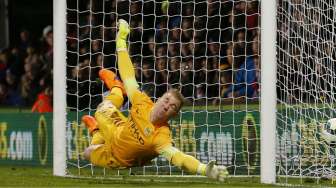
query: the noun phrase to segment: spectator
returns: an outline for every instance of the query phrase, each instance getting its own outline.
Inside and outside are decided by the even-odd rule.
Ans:
[[[167,24],[166,20],[162,20],[157,24],[156,29],[155,42],[158,43],[162,43],[167,42],[167,38],[168,32]]]
[[[191,41],[187,43],[182,43],[181,46],[181,56],[184,57],[192,57],[192,50],[189,48],[192,47],[192,43]]]
[[[34,102],[36,95],[38,89],[31,79],[31,77],[27,75],[29,74],[25,74],[21,77],[20,88],[20,93],[23,100],[24,105],[30,106]]]
[[[0,81],[0,104],[6,104],[7,102],[7,87],[5,83],[1,83]]]
[[[226,61],[222,64],[221,65],[221,70],[226,70],[230,69],[230,70],[232,69],[233,61],[233,44],[229,43],[226,48]],[[229,73],[227,70],[226,73]]]
[[[168,51],[169,57],[175,57],[179,56],[180,50],[180,42],[178,42],[170,41],[168,45]]]
[[[210,36],[217,41],[219,41],[220,33],[220,22],[222,15],[221,17],[220,10],[220,1],[214,0],[208,0],[207,20],[207,26],[206,26],[208,30],[208,36]]]
[[[52,88],[48,87],[47,88],[42,91],[42,92],[38,94],[38,98],[37,99],[34,103],[32,108],[32,112],[36,112],[41,113],[51,112],[53,111],[52,102]]]
[[[253,61],[253,57],[250,57],[246,58],[245,54],[245,50],[238,45],[234,45],[233,49],[234,55],[234,79],[233,83],[229,86],[228,90],[224,93],[224,97],[228,97],[231,98],[244,96],[248,98],[249,98],[253,97],[255,93],[255,89],[253,85],[256,81],[256,70],[255,65]]]
[[[10,62],[9,68],[8,66],[7,69],[11,69],[9,70],[19,79],[22,75],[24,73],[23,64],[22,59],[23,61],[23,56],[24,52],[20,51],[19,48],[15,47],[14,47],[11,49],[6,50],[8,51],[8,62]]]
[[[217,105],[220,104],[221,97],[222,98],[224,98],[225,94],[227,91],[229,87],[229,83],[231,82],[228,77],[227,77],[225,73],[221,73],[223,74],[220,74],[220,82],[219,87],[220,95],[219,97],[214,99],[213,101],[213,105]]]
[[[4,79],[6,75],[6,71],[8,67],[8,59],[6,53],[2,52],[0,52],[0,80],[3,80]]]
[[[207,74],[207,79],[206,81],[207,85],[206,90],[208,99],[211,100],[215,97],[219,97],[219,90],[220,80],[219,57],[209,57],[208,59],[208,63],[210,66],[208,67]]]
[[[193,32],[192,23],[191,19],[185,19],[184,21],[183,19],[182,26],[182,41],[184,42],[188,42],[192,40],[193,36]]]
[[[175,88],[179,88],[180,78],[180,58],[176,57],[170,59],[170,64],[169,62],[170,70],[168,76],[168,81],[171,87]]]
[[[30,32],[28,30],[24,29],[20,32],[19,36],[19,40],[17,45],[20,51],[21,51],[25,52],[28,47],[28,46],[32,46],[33,44],[30,34]]]
[[[168,39],[169,37],[170,42],[180,42],[181,40],[181,29],[177,26],[174,27],[169,30],[169,34]]]
[[[156,70],[155,77],[155,81],[156,89],[155,98],[157,98],[159,97],[168,90],[168,75],[167,62],[167,58],[161,57],[156,60],[155,69]]]
[[[200,104],[204,103],[206,97],[205,88],[204,90],[205,84],[198,84],[197,86],[196,84],[195,98],[195,102],[196,104]]]
[[[12,72],[8,69],[6,73],[6,77],[7,91],[6,101],[5,104],[11,106],[22,106],[23,102],[21,97],[20,94],[19,87],[18,89],[17,79],[15,75],[11,73]]]
[[[260,13],[259,15],[259,2],[257,1],[248,1],[247,4],[247,9],[246,24],[248,31],[251,32],[252,35],[254,35],[256,34],[256,30],[258,29]]]
[[[149,37],[147,43],[146,41],[142,54],[144,54],[142,55],[146,57],[150,56],[154,56],[155,54],[156,47],[155,46],[155,38],[153,37]]]
[[[42,54],[44,59],[48,62],[52,62],[53,58],[53,35],[52,26],[48,25],[50,26],[46,26],[43,30],[42,46],[41,51]]]
[[[92,40],[91,47],[91,53],[92,55],[96,55],[97,53],[101,52],[102,44],[101,40]]]
[[[260,89],[259,84],[261,81],[261,74],[260,69],[261,71],[260,59],[260,47],[259,34],[255,35],[252,41],[252,51],[253,61],[255,65],[256,71],[256,81],[253,85],[254,88],[256,92],[255,93],[255,97],[258,97],[260,92]]]
[[[154,57],[161,58],[167,57],[167,49],[165,45],[160,45],[158,46],[157,44],[156,49],[156,56]]]
[[[150,96],[155,96],[155,86],[153,81],[154,79],[154,73],[152,64],[148,63],[144,63],[142,67],[142,73],[143,77],[142,82],[142,90],[147,94]]]
[[[210,65],[208,63],[206,58],[202,58],[195,60],[195,66],[194,64],[195,71],[195,75],[196,79],[195,80],[195,84],[199,84],[206,83],[207,81],[207,72]]]
[[[256,69],[256,80],[253,85],[252,85],[255,91],[256,91],[254,97],[258,97],[260,94],[260,89],[259,85],[261,82],[261,76],[260,61],[260,57],[258,54],[257,56],[253,56],[253,61],[255,65]]]
[[[242,29],[238,30],[235,34],[234,39],[235,37],[235,45],[239,45],[241,49],[242,48],[245,48],[246,44],[247,38],[246,34],[245,29]]]

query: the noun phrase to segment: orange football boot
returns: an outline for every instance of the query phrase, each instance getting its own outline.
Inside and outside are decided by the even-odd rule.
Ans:
[[[91,136],[92,136],[92,133],[97,130],[99,130],[97,121],[96,121],[94,117],[89,115],[84,115],[82,118],[82,123],[83,121],[85,125],[88,129]]]
[[[114,87],[117,87],[121,89],[124,96],[126,96],[126,92],[123,84],[119,79],[118,81],[116,74],[114,72],[107,69],[101,69],[99,72],[99,76],[101,80],[105,83],[109,90],[110,90]]]

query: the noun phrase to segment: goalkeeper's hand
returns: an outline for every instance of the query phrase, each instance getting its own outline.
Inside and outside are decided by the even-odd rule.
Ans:
[[[215,161],[211,161],[207,164],[206,169],[206,176],[209,178],[214,179],[220,181],[224,181],[225,179],[228,175],[229,174],[226,167],[224,166],[219,166],[215,165]]]

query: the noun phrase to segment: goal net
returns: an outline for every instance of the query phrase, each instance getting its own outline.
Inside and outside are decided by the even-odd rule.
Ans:
[[[80,119],[83,114],[93,114],[107,91],[98,78],[98,71],[103,67],[117,72],[115,44],[116,26],[117,20],[121,18],[127,20],[131,28],[131,33],[128,40],[128,49],[135,69],[136,77],[142,91],[147,93],[155,102],[168,88],[178,88],[185,97],[187,101],[179,116],[169,122],[175,145],[182,151],[206,163],[211,160],[216,160],[217,164],[227,166],[232,176],[245,176],[260,175],[260,73],[260,0],[225,1],[215,0],[200,0],[196,1],[180,0],[161,1],[127,0],[67,0],[67,34],[66,93],[67,97],[66,156],[67,174],[78,176],[85,175],[104,176],[125,174],[146,175],[188,175],[184,171],[177,169],[160,156],[144,167],[136,167],[124,170],[109,170],[96,167],[84,160],[83,151],[89,144],[90,138]],[[334,177],[334,149],[323,142],[321,135],[322,124],[328,119],[334,117],[335,65],[335,13],[336,2],[332,0],[277,0],[277,7],[277,57],[277,86],[276,169],[280,182],[288,182],[290,177],[314,177],[318,180],[323,177]],[[127,101],[121,110],[126,114],[131,105]]]
[[[288,177],[315,177],[318,182],[322,178],[335,178],[335,149],[324,142],[321,132],[324,124],[327,120],[335,117],[335,69],[335,44],[336,40],[335,31],[336,1],[330,0],[298,0],[294,1],[284,0],[279,0],[278,4],[277,25],[277,61],[278,65],[277,78],[278,109],[277,114],[277,174],[285,178],[279,180],[288,181]]]
[[[117,72],[116,63],[115,36],[117,31],[116,24],[118,19],[123,18],[129,22],[131,29],[129,40],[129,51],[141,90],[145,92],[155,101],[169,88],[178,88],[186,98],[187,103],[178,117],[170,121],[171,130],[175,145],[180,150],[195,157],[204,163],[216,159],[218,165],[224,165],[228,167],[231,175],[259,175],[259,107],[258,103],[259,93],[258,85],[259,73],[259,2],[254,0],[244,1],[228,1],[210,0],[191,1],[171,0],[168,5],[160,1],[145,1],[107,0],[103,1],[83,0],[67,0],[67,113],[66,144],[67,168],[69,175],[80,175],[84,174],[101,175],[111,174],[116,175],[121,173],[141,175],[153,174],[166,175],[189,175],[174,167],[167,161],[159,157],[145,167],[137,167],[121,171],[106,170],[92,166],[89,162],[84,160],[83,151],[88,145],[90,139],[86,130],[80,120],[83,114],[93,114],[107,90],[99,80],[98,71],[103,67]],[[127,102],[122,108],[126,114],[130,106]]]

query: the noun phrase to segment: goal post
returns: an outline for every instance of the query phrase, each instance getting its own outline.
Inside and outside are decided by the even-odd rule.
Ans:
[[[277,0],[261,0],[261,82],[260,111],[261,109],[260,116],[261,121],[260,124],[260,153],[261,171],[260,169],[261,182],[271,184],[276,183],[276,107],[277,100],[276,89],[276,77],[277,69],[276,48],[277,40],[276,42],[277,28],[276,20],[277,6]]]
[[[66,12],[67,8],[66,4],[66,0],[53,0],[53,23],[54,27],[53,32],[54,49],[53,60],[53,122],[53,174],[57,176],[66,176],[66,126],[67,122],[66,117],[66,48]]]

